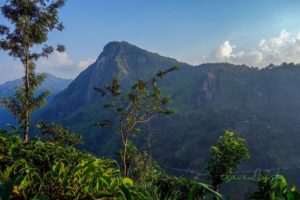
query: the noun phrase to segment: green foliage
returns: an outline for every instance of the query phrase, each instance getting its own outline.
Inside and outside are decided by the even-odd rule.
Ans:
[[[222,196],[216,192],[212,190],[209,186],[203,183],[193,180],[187,178],[181,177],[168,176],[164,171],[157,163],[152,161],[151,157],[147,153],[139,153],[135,156],[134,160],[133,171],[133,177],[137,185],[139,185],[138,191],[142,194],[143,199],[170,199],[187,200],[205,199],[207,195],[222,198]]]
[[[42,74],[34,75],[36,74],[31,74],[30,79],[30,86],[29,94],[30,98],[28,99],[27,100],[25,89],[25,87],[23,86],[18,87],[15,93],[12,97],[2,99],[1,102],[12,114],[18,121],[21,126],[24,127],[25,125],[26,113],[27,111],[32,112],[36,109],[40,107],[45,103],[46,99],[46,97],[50,94],[50,90],[46,90],[42,92],[38,93],[35,92],[41,84],[45,79],[46,78],[46,74]],[[27,102],[28,100],[29,105],[26,106]]]
[[[52,123],[49,125],[44,122],[40,122],[37,126],[39,130],[46,140],[51,142],[56,143],[60,145],[71,146],[75,146],[79,145],[83,143],[82,136],[72,132],[69,129],[65,128],[60,124],[56,125],[53,123]]]
[[[180,177],[181,178],[167,176],[156,164],[151,169],[147,169],[147,179],[143,176],[143,181],[137,180],[136,186],[130,178],[122,178],[118,165],[115,161],[107,159],[99,159],[87,153],[80,152],[71,147],[65,147],[49,141],[45,143],[36,138],[25,143],[16,135],[10,135],[6,130],[0,130],[0,200],[13,199],[122,199],[126,200],[133,199],[141,200],[156,199],[178,199],[182,200],[187,199],[203,199],[208,192],[214,196],[221,197],[218,193],[214,192],[210,187],[205,184],[192,180]]]
[[[123,158],[125,160],[126,166],[131,166],[131,164],[132,160],[136,157],[138,150],[137,148],[132,141],[128,140],[126,151],[126,155],[123,148],[122,150],[121,148],[120,152],[121,158]],[[129,167],[128,170],[130,170]]]
[[[297,191],[296,187],[289,188],[287,183],[284,177],[281,175],[268,176],[267,174],[262,174],[262,178],[261,176],[257,181],[258,189],[259,190],[248,195],[247,196],[248,199],[263,200],[299,200],[300,198],[300,192]]]
[[[162,198],[164,198],[175,195],[181,200],[190,200],[205,199],[208,194],[214,197],[223,199],[222,198],[222,196],[218,193],[213,190],[207,185],[194,180],[192,180],[182,177],[175,177],[163,175],[158,177],[152,181],[152,185],[156,186],[158,188],[159,192],[162,196]]]
[[[133,159],[132,176],[137,183],[140,184],[146,184],[158,178],[163,174],[161,169],[157,163],[152,161],[152,159],[150,155],[149,156],[147,152],[142,152],[144,153],[136,153],[136,154]]]
[[[249,152],[244,138],[235,136],[235,132],[226,131],[224,135],[220,137],[217,145],[211,147],[209,160],[208,161],[207,169],[212,181],[215,190],[218,191],[220,184],[223,182],[222,177],[227,175],[231,175],[242,162],[249,158]]]
[[[140,187],[139,191],[141,195],[140,199],[143,200],[180,200],[181,198],[180,192],[176,190],[174,191],[169,195],[165,195],[162,193],[161,192],[159,188],[155,186],[145,186],[141,188]]]
[[[99,159],[89,154],[79,152],[73,148],[60,146],[51,142],[44,143],[37,139],[34,139],[24,144],[21,139],[17,136],[8,135],[6,131],[0,131],[0,190],[2,199],[7,199],[8,195],[12,199],[39,199],[43,198],[56,199],[97,199],[101,198],[114,199],[130,199],[138,194],[132,190],[133,184],[131,180],[122,178],[116,161],[105,159]]]
[[[180,69],[176,66],[164,71],[160,71],[152,78],[148,81],[144,81],[143,79],[138,79],[133,85],[130,92],[123,94],[121,88],[121,84],[118,78],[114,77],[111,84],[105,84],[103,88],[95,87],[95,90],[100,93],[101,96],[108,96],[111,98],[111,102],[104,105],[104,108],[109,108],[116,114],[118,123],[118,131],[121,136],[123,146],[122,153],[122,158],[124,170],[124,176],[127,177],[128,175],[132,159],[131,152],[129,151],[133,150],[133,144],[130,140],[132,136],[136,136],[140,131],[138,126],[149,121],[156,116],[162,114],[170,114],[176,112],[165,106],[170,102],[170,97],[162,97],[160,89],[158,85],[158,79],[161,79],[171,72]],[[100,127],[111,127],[113,120],[105,119],[96,124]]]
[[[24,63],[27,55],[29,60],[36,60],[41,57],[46,57],[53,52],[54,48],[45,44],[42,51],[38,53],[33,53],[26,55],[27,50],[35,45],[40,45],[44,43],[48,40],[48,32],[55,30],[63,31],[63,25],[59,22],[58,13],[58,9],[64,5],[65,0],[58,0],[54,1],[44,0],[34,0],[22,1],[14,0],[6,1],[5,5],[1,7],[1,11],[4,16],[8,19],[13,26],[13,30],[6,26],[2,25],[0,27],[0,35],[4,37],[0,41],[0,45],[1,49],[8,51],[11,56],[19,58]],[[64,49],[63,45],[58,45],[57,48],[58,51],[63,51]]]

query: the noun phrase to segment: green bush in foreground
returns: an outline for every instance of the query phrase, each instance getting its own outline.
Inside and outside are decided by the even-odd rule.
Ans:
[[[210,186],[192,179],[190,179],[183,177],[169,176],[157,163],[152,160],[151,156],[145,152],[136,154],[133,165],[132,177],[134,181],[139,187],[137,188],[142,197],[144,197],[140,199],[154,200],[159,199],[166,200],[170,199],[175,200],[192,200],[205,199],[209,196],[213,196],[217,198],[222,198],[222,196],[216,192],[212,190]]]
[[[170,199],[174,200],[193,199],[204,199],[207,192],[211,194],[220,196],[209,188],[207,185],[188,179],[168,176],[159,169],[154,168],[147,172],[147,179],[142,178],[136,179],[136,186],[130,178],[123,178],[118,165],[116,161],[108,159],[99,159],[87,153],[81,152],[72,147],[62,146],[52,142],[42,142],[37,137],[25,143],[18,135],[9,134],[8,131],[0,130],[0,200],[15,199],[98,199],[143,200]]]
[[[59,146],[50,142],[43,143],[38,139],[34,139],[28,142],[24,143],[20,137],[8,135],[7,131],[0,131],[0,199],[93,199],[129,199],[137,194],[132,190],[133,182],[128,178],[122,178],[118,165],[115,161],[107,159],[99,159],[87,153],[80,152],[73,148],[69,147]]]
[[[246,145],[246,141],[243,137],[237,136],[234,132],[226,131],[225,130],[225,134],[219,137],[218,143],[216,146],[212,146],[210,150],[210,154],[207,165],[207,170],[210,176],[214,190],[217,191],[219,190],[221,184],[224,182],[222,177],[225,176],[232,175],[239,165],[243,162],[249,158],[249,151]]]
[[[248,199],[259,200],[300,200],[300,194],[297,190],[296,187],[289,188],[285,178],[281,175],[268,176],[267,174],[262,174],[262,177],[257,180],[258,190],[258,191],[248,194],[247,197]]]

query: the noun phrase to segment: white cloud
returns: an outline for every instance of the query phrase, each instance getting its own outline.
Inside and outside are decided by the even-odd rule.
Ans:
[[[217,52],[217,57],[221,60],[226,60],[226,59],[231,57],[232,55],[233,50],[235,47],[236,46],[232,46],[229,41],[225,41],[219,48]]]
[[[216,52],[213,56],[213,59],[215,59],[219,62],[229,62],[239,64],[241,64],[256,65],[260,63],[262,59],[263,55],[260,52],[256,51],[252,51],[248,52],[240,51],[239,52],[235,51],[235,45],[230,44],[230,42],[229,41],[225,41],[224,43],[220,45]]]
[[[83,69],[87,67],[93,63],[95,62],[95,60],[90,58],[89,58],[79,61],[77,67],[78,65],[78,67]]]
[[[55,75],[59,77],[70,78],[75,78],[80,72],[91,64],[94,60],[90,58],[84,59],[80,61],[77,62],[72,59],[67,52],[60,53],[56,51],[55,52],[48,57],[49,58],[44,58],[39,61],[38,64],[38,71],[41,72],[47,72]]]
[[[64,66],[73,65],[74,63],[70,57],[66,52],[60,53],[56,51],[55,52],[48,57],[49,58],[44,58],[39,61],[39,65],[43,66],[44,67],[54,67],[58,68],[62,66]]]
[[[229,62],[237,64],[244,64],[261,67],[269,65],[271,63],[276,64],[280,64],[284,62],[289,62],[300,63],[300,33],[292,33],[282,30],[278,36],[269,38],[262,39],[257,46],[250,51],[237,51],[236,46],[231,44],[230,41],[226,41],[220,45],[218,49],[215,52],[209,59],[220,62]]]

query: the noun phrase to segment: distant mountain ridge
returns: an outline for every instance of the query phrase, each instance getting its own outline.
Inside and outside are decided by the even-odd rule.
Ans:
[[[51,74],[47,73],[46,74],[46,78],[44,82],[42,84],[40,89],[47,88],[51,89],[53,93],[56,93],[66,88],[72,81],[72,79],[69,79],[59,78]],[[21,78],[10,81],[8,81],[2,84],[0,84],[0,98],[8,97],[13,95],[14,94],[14,90],[23,83],[23,80]]]
[[[51,74],[47,73],[47,76],[45,80],[42,84],[40,88],[42,90],[46,88],[50,89],[51,93],[49,97],[47,98],[48,102],[51,101],[54,96],[59,92],[64,89],[69,85],[72,80],[68,79],[59,78]],[[23,80],[21,78],[12,81],[8,81],[0,85],[0,98],[4,98],[11,97],[14,93],[16,88],[22,84]],[[0,128],[4,128],[6,124],[14,124],[16,123],[15,119],[11,116],[9,112],[5,110],[1,104],[0,107]]]
[[[139,48],[126,42],[111,42],[105,46],[97,60],[84,71],[44,109],[38,119],[43,120],[60,122],[83,135],[86,143],[82,148],[102,156],[117,156],[120,142],[110,131],[97,128],[93,124],[104,117],[103,100],[94,90],[94,86],[101,86],[105,83],[110,81],[113,76],[118,75],[125,89],[137,78],[148,78],[160,69],[164,69],[176,65],[181,65],[180,71],[170,74],[161,84],[163,93],[172,95],[172,107],[176,108],[178,112],[171,116],[164,118],[157,118],[151,122],[151,130],[153,134],[152,155],[161,165],[167,168],[173,168],[192,169],[200,171],[204,171],[206,160],[210,146],[216,143],[217,139],[226,129],[233,130],[246,137],[252,158],[242,167],[248,169],[263,168],[271,168],[283,166],[300,166],[300,137],[299,133],[300,127],[300,66],[293,64],[283,64],[277,67],[271,65],[265,69],[252,68],[242,65],[234,65],[226,63],[215,63],[192,66]],[[146,149],[145,132],[135,139],[141,151]]]

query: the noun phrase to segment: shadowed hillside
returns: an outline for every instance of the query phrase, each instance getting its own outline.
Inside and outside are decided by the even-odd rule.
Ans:
[[[154,158],[165,167],[170,168],[191,169],[199,171],[204,170],[209,148],[226,129],[233,130],[246,137],[252,157],[243,167],[249,169],[262,168],[291,167],[300,166],[300,154],[298,146],[300,145],[299,125],[300,117],[300,66],[292,64],[283,64],[277,67],[271,65],[263,69],[251,68],[244,65],[240,66],[225,63],[205,64],[198,66],[193,66],[179,62],[174,59],[161,56],[139,48],[126,42],[111,42],[104,47],[103,51],[95,62],[79,75],[64,91],[60,92],[40,116],[43,120],[60,122],[83,135],[85,142],[84,149],[100,155],[117,157],[119,140],[108,130],[102,130],[92,125],[103,117],[104,111],[102,107],[104,100],[93,90],[94,86],[100,86],[110,81],[113,76],[118,75],[126,90],[126,86],[137,78],[148,78],[160,69],[165,69],[176,64],[181,66],[180,71],[170,74],[162,83],[163,94],[171,94],[173,108],[177,108],[177,113],[167,118],[154,120],[150,129],[153,134],[152,151]],[[146,149],[147,127],[137,139],[140,149]]]

